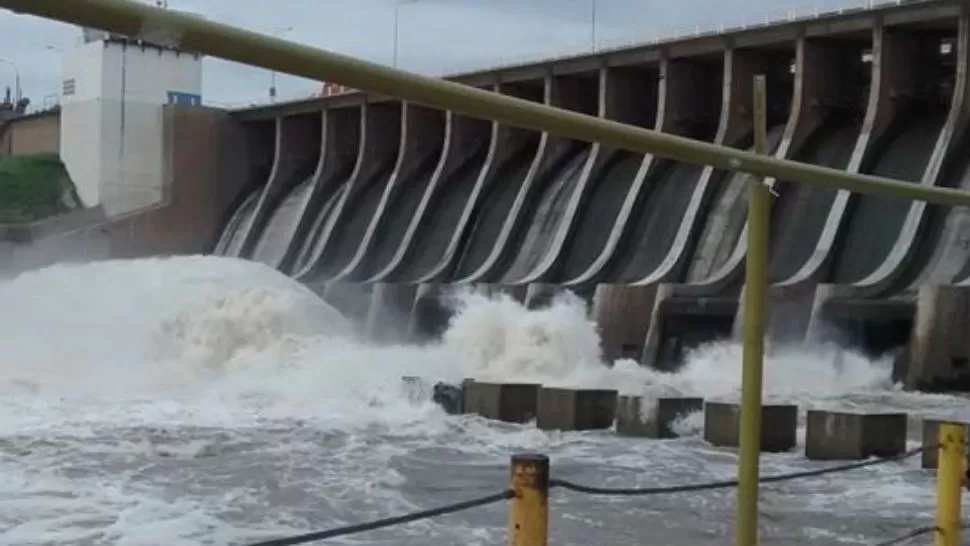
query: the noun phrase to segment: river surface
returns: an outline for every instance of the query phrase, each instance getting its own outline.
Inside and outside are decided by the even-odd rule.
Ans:
[[[737,461],[732,451],[708,447],[700,438],[700,414],[679,423],[686,437],[669,441],[617,438],[611,432],[552,433],[465,416],[448,416],[401,385],[402,374],[457,382],[463,377],[543,381],[548,384],[605,386],[647,396],[688,394],[728,400],[737,398],[741,351],[730,343],[699,349],[679,374],[658,374],[623,361],[610,370],[599,364],[599,337],[580,304],[566,299],[543,311],[528,312],[512,301],[467,295],[458,300],[459,310],[442,343],[426,347],[374,346],[358,340],[338,314],[301,285],[259,264],[211,256],[56,266],[0,282],[0,545],[234,545],[388,516],[498,492],[506,488],[508,456],[517,452],[541,452],[551,456],[554,477],[600,486],[652,486],[733,478]],[[762,545],[871,544],[933,522],[934,479],[913,460],[765,487],[762,496]],[[551,544],[566,546],[618,546],[626,544],[721,545],[732,543],[734,490],[658,497],[593,497],[555,489],[551,504]],[[891,385],[889,363],[848,355],[837,366],[824,351],[776,349],[766,366],[767,399],[797,402],[802,408],[897,409],[916,415],[970,419],[970,404],[958,397],[905,393]],[[336,544],[425,546],[505,544],[505,507],[502,503],[468,512],[326,542]],[[800,448],[790,453],[763,456],[764,474],[830,465],[805,462]]]

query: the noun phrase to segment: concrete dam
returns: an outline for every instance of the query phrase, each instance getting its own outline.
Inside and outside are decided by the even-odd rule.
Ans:
[[[308,284],[375,335],[387,335],[380,317],[397,316],[413,340],[436,336],[446,312],[440,299],[449,285],[507,292],[534,309],[566,289],[586,299],[599,326],[606,358],[628,357],[662,369],[673,369],[691,346],[736,335],[741,322],[748,176],[519,129],[364,93],[263,106],[232,114],[245,127],[247,184],[215,245],[215,253],[259,260]],[[495,92],[741,149],[753,146],[752,79],[758,73],[768,77],[769,146],[773,156],[929,185],[970,188],[970,99],[967,95],[970,16],[961,2],[928,2],[864,10],[459,76],[456,81]],[[779,343],[831,341],[873,356],[894,353],[897,377],[915,388],[970,386],[970,219],[963,210],[769,180],[774,194],[770,265],[770,336]]]

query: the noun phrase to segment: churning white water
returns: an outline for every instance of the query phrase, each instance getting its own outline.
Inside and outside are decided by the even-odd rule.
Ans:
[[[435,506],[503,490],[509,454],[534,450],[551,455],[555,476],[591,484],[611,486],[675,484],[733,477],[735,460],[732,452],[708,447],[700,440],[696,415],[681,424],[687,438],[657,441],[618,438],[609,433],[551,433],[464,416],[447,416],[428,400],[417,400],[401,385],[402,374],[458,382],[464,377],[540,381],[547,384],[601,386],[647,396],[689,394],[714,399],[737,398],[741,350],[731,343],[698,349],[678,374],[657,373],[623,361],[608,369],[600,363],[599,338],[580,301],[564,297],[547,309],[529,312],[512,300],[465,293],[458,298],[458,312],[440,344],[425,347],[373,346],[356,338],[352,326],[306,288],[263,265],[228,258],[188,257],[58,266],[24,274],[0,285],[0,545],[151,545],[240,544]],[[796,544],[863,543],[927,524],[932,510],[932,481],[912,460],[830,477],[768,486],[764,494],[764,543]],[[555,491],[551,534],[555,544],[721,544],[730,539],[734,491],[646,498],[590,497]],[[830,352],[775,348],[766,367],[766,398],[795,402],[805,407],[895,408],[926,415],[969,417],[964,398],[903,393],[891,384],[889,364],[846,354],[836,366]],[[342,543],[412,545],[483,545],[504,543],[504,506],[497,506],[343,539]],[[764,456],[766,474],[811,466],[797,453]]]

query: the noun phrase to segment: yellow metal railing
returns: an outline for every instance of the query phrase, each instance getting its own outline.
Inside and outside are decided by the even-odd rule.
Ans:
[[[770,211],[770,194],[762,182],[764,176],[827,188],[886,195],[952,206],[970,206],[970,192],[950,188],[932,187],[765,156],[764,78],[756,78],[755,97],[757,118],[756,149],[754,153],[645,129],[395,69],[207,20],[188,14],[124,0],[0,0],[0,7],[86,27],[98,29],[255,66],[378,93],[479,118],[495,120],[510,125],[657,156],[756,175],[750,190],[744,322],[744,357],[736,537],[737,546],[756,546],[764,321]],[[955,546],[959,516],[959,489],[954,493],[947,485],[944,493],[943,478],[958,473],[955,466],[943,467],[943,459],[953,454],[941,449],[939,545]],[[546,536],[545,523],[509,530],[523,539],[515,545],[540,546]],[[540,497],[524,491],[511,505],[527,507],[529,499]],[[538,468],[535,463],[522,463],[521,476],[527,468]],[[949,438],[956,438],[955,429],[946,429]]]
[[[736,544],[750,546],[758,544],[758,482],[761,446],[764,332],[765,307],[768,281],[767,277],[771,204],[770,190],[760,177],[749,183],[749,194],[746,269],[744,296],[744,327],[742,357],[742,393],[740,421],[737,501]],[[755,151],[759,154],[767,154],[766,80],[763,75],[755,76],[754,93]]]
[[[843,189],[859,193],[887,195],[951,206],[970,206],[970,192],[949,188],[933,187],[770,157],[573,112],[444,80],[418,75],[324,50],[211,21],[189,14],[125,0],[0,0],[0,7],[86,27],[94,28],[263,68],[347,86],[484,119],[496,120],[507,125],[549,132],[556,135],[691,163],[797,182],[830,189]]]
[[[435,508],[319,531],[315,531],[252,543],[247,546],[293,546],[383,529],[507,501],[507,545],[512,546],[547,546],[549,542],[549,493],[554,487],[586,495],[636,497],[704,492],[737,487],[737,479],[657,487],[611,488],[583,485],[567,480],[552,478],[549,458],[541,454],[520,454],[511,457],[508,486],[500,492]],[[933,535],[937,546],[958,546],[960,536],[960,510],[965,456],[964,425],[945,423],[938,428],[942,443],[938,446],[927,446],[911,450],[897,456],[764,477],[760,481],[766,484],[805,479],[904,461],[931,449],[938,449],[938,504],[936,525],[923,525],[890,539],[874,543],[869,546],[895,546],[919,537]]]
[[[962,490],[967,473],[966,462],[967,458],[965,425],[953,423],[945,423],[940,425],[938,438],[940,443],[938,455],[937,483],[936,546],[960,546],[962,498]]]

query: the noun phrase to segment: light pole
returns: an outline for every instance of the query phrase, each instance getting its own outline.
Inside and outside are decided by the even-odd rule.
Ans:
[[[19,70],[17,64],[10,60],[5,58],[0,57],[0,63],[7,64],[13,68],[15,75],[15,102],[19,102],[22,98],[21,81]]]
[[[399,48],[400,14],[400,9],[401,5],[409,3],[416,3],[418,0],[396,0],[394,7],[393,45],[393,66],[397,69],[399,61]]]
[[[597,4],[597,0],[591,0],[591,51],[595,53],[597,45],[596,40]]]
[[[276,78],[276,74],[277,74],[275,70],[271,70],[271,81],[269,89],[269,99],[274,103],[277,95]],[[293,26],[287,26],[282,28],[278,29],[272,33],[274,36],[278,37],[293,30]]]

